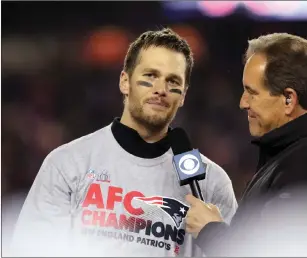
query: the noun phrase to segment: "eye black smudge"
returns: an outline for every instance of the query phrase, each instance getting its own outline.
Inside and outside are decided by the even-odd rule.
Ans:
[[[180,94],[178,95],[182,95],[182,91],[179,89],[170,89],[170,92]]]
[[[153,84],[149,82],[143,81],[137,81],[137,85],[147,87],[153,87]]]

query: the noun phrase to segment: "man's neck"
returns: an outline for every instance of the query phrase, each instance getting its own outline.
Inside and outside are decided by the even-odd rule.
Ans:
[[[290,117],[288,122],[298,118],[299,117],[303,115],[307,114],[307,110],[304,109],[300,107],[297,107],[295,111],[294,112],[291,117]]]
[[[155,131],[151,130],[147,127],[141,124],[136,121],[131,117],[130,113],[124,111],[124,112],[121,118],[120,122],[125,125],[137,131],[140,136],[141,136],[143,140],[149,143],[153,143],[158,141],[165,137],[167,134],[168,129],[168,125],[164,128],[158,131]]]

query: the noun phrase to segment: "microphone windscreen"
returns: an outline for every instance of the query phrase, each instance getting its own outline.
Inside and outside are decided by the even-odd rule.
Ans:
[[[188,136],[186,132],[181,128],[174,128],[169,134],[169,136],[171,147],[173,151],[174,155],[176,155],[187,152],[192,150],[191,144]]]

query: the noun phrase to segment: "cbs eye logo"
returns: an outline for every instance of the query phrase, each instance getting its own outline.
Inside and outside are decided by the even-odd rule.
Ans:
[[[191,154],[187,154],[180,158],[179,163],[179,168],[181,171],[182,172],[187,175],[191,175],[198,171],[198,170],[200,167],[199,161],[198,160],[195,156]]]

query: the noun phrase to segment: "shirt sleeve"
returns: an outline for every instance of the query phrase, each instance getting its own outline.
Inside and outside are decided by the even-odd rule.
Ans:
[[[206,202],[210,202],[218,207],[225,222],[229,224],[233,217],[236,212],[238,205],[231,180],[226,172],[222,167],[210,160],[206,157],[202,155],[203,162],[207,167],[207,171],[206,180],[203,180],[202,191],[204,196],[207,196]]]
[[[20,256],[41,256],[62,254],[61,246],[65,246],[69,237],[71,222],[70,214],[71,206],[71,195],[72,191],[64,177],[62,171],[57,167],[49,154],[44,161],[27,196],[16,224],[10,247],[10,252],[15,255]]]
[[[214,181],[215,185],[213,189],[213,194],[210,202],[218,207],[225,223],[209,223],[200,233],[196,240],[196,244],[202,249],[202,256],[210,256],[214,255],[215,248],[212,250],[213,243],[214,245],[216,239],[220,238],[220,236],[224,234],[222,233],[228,230],[231,221],[236,212],[238,205],[232,184],[231,180],[225,171],[219,166],[215,164],[211,164],[211,176],[214,175],[214,177],[211,177],[211,181]]]
[[[224,185],[223,186],[216,190],[212,198],[212,203],[216,205],[218,207],[225,222],[228,224],[230,223],[233,217],[236,212],[238,206],[237,202],[233,188],[231,181],[230,180]]]

